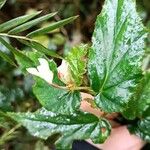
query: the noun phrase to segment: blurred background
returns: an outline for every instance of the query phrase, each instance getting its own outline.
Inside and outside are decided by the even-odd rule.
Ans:
[[[54,32],[46,36],[35,37],[36,40],[40,41],[43,45],[47,47],[53,51],[61,55],[65,55],[70,49],[74,45],[82,43],[90,43],[96,17],[100,13],[104,0],[7,0],[7,2],[0,12],[0,23],[7,21],[18,16],[31,13],[39,10],[43,10],[42,14],[46,14],[50,12],[58,11],[58,14],[52,19],[47,22],[43,22],[40,26],[44,26],[52,22],[56,21],[76,15],[80,15],[77,20],[61,29]],[[31,86],[33,82],[31,76],[23,76],[20,70],[15,68],[4,61],[0,57],[0,149],[5,150],[50,150],[54,148],[54,143],[57,137],[57,134],[45,141],[41,140],[30,135],[25,128],[16,126],[15,122],[6,117],[4,111],[14,111],[19,112],[34,111],[41,106],[40,105],[32,93]],[[137,9],[142,20],[146,27],[150,30],[150,0],[137,0]],[[20,44],[17,40],[11,39],[6,39],[14,46],[22,50],[28,50],[28,48]],[[150,34],[146,41],[147,46],[146,53],[150,54]],[[0,50],[10,55],[8,50],[0,44]],[[145,61],[149,65],[149,54]],[[59,60],[55,61],[60,64]],[[34,30],[34,28],[31,29]]]

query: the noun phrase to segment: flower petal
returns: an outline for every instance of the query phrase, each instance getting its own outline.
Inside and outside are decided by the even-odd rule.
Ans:
[[[37,68],[40,74],[41,78],[42,78],[46,81],[51,84],[53,79],[53,72],[50,70],[48,61],[46,59],[40,58],[38,59],[40,63],[39,67],[38,65]]]

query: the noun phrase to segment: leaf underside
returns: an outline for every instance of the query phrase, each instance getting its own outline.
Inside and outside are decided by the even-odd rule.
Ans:
[[[141,81],[137,87],[137,88],[134,95],[132,97],[130,101],[129,102],[127,107],[123,113],[124,116],[129,119],[135,119],[136,117],[143,118],[146,116],[150,115],[150,110],[149,112],[150,108],[150,73],[146,73]]]

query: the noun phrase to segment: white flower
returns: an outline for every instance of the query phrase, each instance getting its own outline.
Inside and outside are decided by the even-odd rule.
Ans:
[[[68,62],[65,60],[63,60],[61,64],[57,69],[59,78],[60,78],[60,80],[66,84],[71,84],[73,82],[71,74],[71,72]]]
[[[51,84],[53,79],[53,72],[50,70],[48,61],[47,60],[43,58],[40,58],[38,59],[40,63],[39,67],[38,65],[37,68],[27,68],[26,70],[31,74],[39,77],[43,79],[49,83]]]

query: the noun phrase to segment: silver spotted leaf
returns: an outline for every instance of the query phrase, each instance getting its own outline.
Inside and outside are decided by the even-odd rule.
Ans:
[[[58,133],[61,135],[57,142],[56,141],[56,146],[58,149],[65,150],[71,149],[71,145],[73,141],[73,140],[77,139],[79,140],[88,139],[92,139],[92,141],[96,143],[100,143],[104,142],[109,135],[110,133],[110,126],[108,122],[106,120],[97,118],[98,117],[91,115],[93,114],[79,112],[71,115],[62,115],[50,112],[43,108],[34,113],[9,113],[10,117],[11,117],[15,120],[20,123],[27,128],[32,135],[39,137],[43,139],[47,139],[50,136],[54,134]]]
[[[144,141],[149,142],[150,142],[150,116],[148,116],[146,117],[141,120],[140,120],[135,124],[130,125],[128,128],[131,133],[135,134],[144,140]]]
[[[123,111],[137,84],[137,83],[141,78],[141,60],[144,54],[145,43],[144,42],[146,35],[147,35],[140,18],[136,11],[136,6],[134,0],[106,0],[100,15],[98,15],[92,40],[92,46],[89,53],[88,72],[89,77],[91,85],[94,91],[97,92],[97,96],[95,97],[95,101],[98,107],[99,107],[106,112],[121,112]]]
[[[135,92],[129,102],[126,109],[125,109],[123,113],[124,117],[126,117],[128,119],[135,119],[136,117],[140,118],[144,118],[146,116],[150,116],[150,73],[146,73],[141,81],[137,87],[137,88]]]

